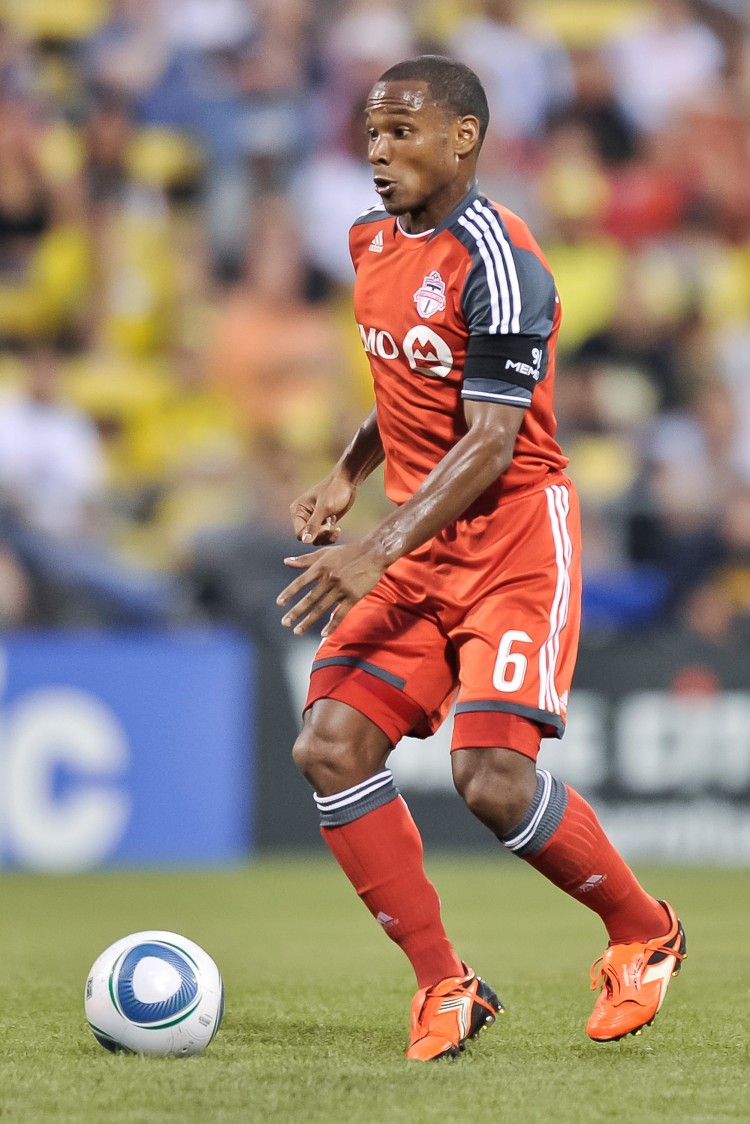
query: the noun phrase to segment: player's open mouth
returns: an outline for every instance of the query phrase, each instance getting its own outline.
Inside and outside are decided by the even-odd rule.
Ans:
[[[380,177],[374,177],[374,184],[376,192],[382,197],[390,195],[395,187],[395,183]]]

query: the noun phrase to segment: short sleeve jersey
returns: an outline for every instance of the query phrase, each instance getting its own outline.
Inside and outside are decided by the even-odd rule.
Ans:
[[[378,206],[362,215],[350,230],[350,247],[356,274],[354,305],[357,324],[373,375],[379,428],[385,452],[385,489],[395,503],[405,502],[466,430],[464,399],[513,405],[525,411],[511,465],[495,487],[497,499],[518,488],[539,483],[568,464],[555,440],[553,397],[556,341],[561,311],[553,277],[540,249],[525,223],[510,211],[486,198],[475,188],[435,230],[421,235],[407,235],[396,219]]]

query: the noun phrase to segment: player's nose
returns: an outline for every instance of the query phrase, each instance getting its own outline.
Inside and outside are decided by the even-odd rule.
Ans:
[[[390,146],[386,137],[380,136],[371,140],[368,147],[368,159],[373,166],[377,164],[382,165],[390,163]]]

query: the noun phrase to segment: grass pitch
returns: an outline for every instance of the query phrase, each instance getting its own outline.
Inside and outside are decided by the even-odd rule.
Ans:
[[[2,1123],[101,1122],[108,1124],[218,1124],[260,1121],[264,1124],[433,1124],[514,1124],[607,1122],[611,1124],[722,1124],[750,1119],[749,999],[750,871],[639,870],[647,887],[675,902],[687,929],[689,957],[652,1029],[610,1046],[590,1044],[583,1029],[594,997],[588,990],[588,965],[604,948],[599,920],[519,863],[493,856],[432,859],[428,868],[441,893],[447,926],[463,956],[495,986],[508,1012],[458,1060],[425,1065],[404,1062],[409,1003],[414,986],[409,965],[369,917],[331,860],[266,859],[231,872],[141,874],[111,873],[72,877],[0,876],[0,1115]],[[100,951],[120,935],[146,928],[174,929],[199,942],[216,958],[226,981],[227,1007],[224,1027],[203,1057],[181,1060],[109,1055],[96,1044],[83,1019],[82,994],[88,969]]]

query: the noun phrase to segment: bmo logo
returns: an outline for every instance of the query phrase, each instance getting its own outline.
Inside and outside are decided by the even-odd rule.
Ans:
[[[423,374],[434,377],[445,378],[453,368],[453,355],[451,349],[438,333],[426,326],[418,325],[409,330],[403,342],[403,350],[411,368]]]
[[[399,356],[400,350],[393,337],[388,331],[371,328],[366,329],[363,325],[358,323],[358,327],[365,353],[378,355],[381,359],[392,360]]]
[[[448,344],[434,329],[424,325],[416,325],[408,331],[400,347],[390,332],[382,329],[366,328],[361,324],[357,324],[365,353],[376,355],[382,359],[391,361],[403,356],[407,361],[411,369],[424,375],[436,378],[445,378],[453,368],[453,354]]]

